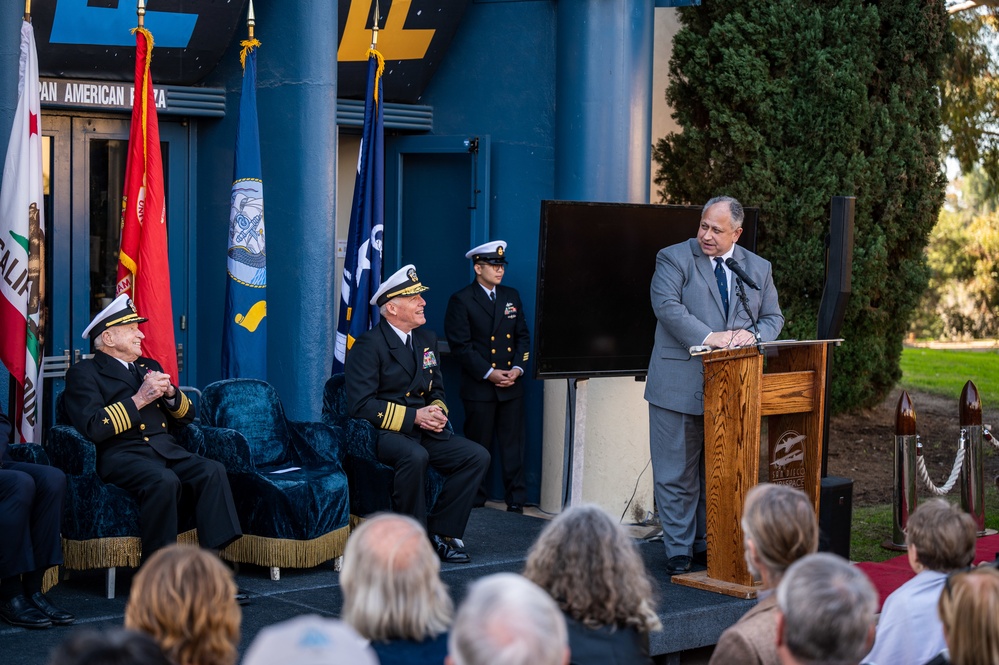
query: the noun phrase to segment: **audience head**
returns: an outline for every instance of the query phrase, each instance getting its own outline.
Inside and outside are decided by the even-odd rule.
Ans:
[[[818,544],[818,527],[814,508],[806,494],[800,490],[789,486],[765,483],[754,487],[747,493],[741,521],[744,536],[745,558],[751,573],[764,581],[767,587],[776,587],[789,566],[800,558],[816,552]]]
[[[836,555],[825,553],[807,555],[790,566],[777,589],[778,620],[777,635],[778,654],[783,664],[795,663],[805,665],[855,665],[869,652],[874,636],[874,623],[878,597],[872,585],[864,573]]]
[[[471,585],[468,595],[460,607],[449,637],[447,665],[566,665],[569,661],[568,637],[564,618],[552,598],[539,587],[522,576],[508,573],[501,573],[482,578]]]
[[[340,577],[344,598],[342,618],[363,636],[371,640],[387,641],[397,639],[423,640],[446,632],[452,618],[453,606],[447,588],[440,578],[440,562],[422,526],[411,517],[397,514],[379,514],[365,521],[351,534],[346,547]]]
[[[938,602],[938,608],[950,654],[950,662],[954,665],[992,665],[999,662],[999,571],[993,565],[983,565],[970,571],[955,573],[949,577]]]
[[[909,551],[910,563],[917,572],[924,568],[935,571],[948,572],[967,567],[972,563],[975,553],[977,529],[972,517],[954,505],[942,499],[937,498],[929,500],[919,505],[909,518],[906,527],[906,541]]]
[[[548,592],[566,614],[575,620],[590,626],[633,626],[645,633],[662,627],[654,609],[653,588],[642,560],[629,535],[609,514],[597,506],[585,504],[568,508],[548,524],[528,553],[524,576]]]
[[[254,639],[247,651],[241,665],[378,665],[378,658],[365,639],[346,623],[336,619],[324,618],[317,615],[303,615],[262,629]]]
[[[241,618],[241,611],[235,599],[237,589],[229,569],[212,553],[191,545],[172,545],[159,550],[144,563],[134,578],[125,614],[125,627],[150,634],[175,665],[231,665],[236,662]]]
[[[116,629],[103,632],[85,630],[74,632],[54,650],[47,665],[171,665],[170,662],[152,637],[144,633],[128,630]]]

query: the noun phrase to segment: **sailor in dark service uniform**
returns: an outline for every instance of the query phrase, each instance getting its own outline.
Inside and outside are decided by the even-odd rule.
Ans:
[[[530,339],[520,295],[515,289],[501,285],[507,263],[505,254],[507,245],[506,241],[493,241],[474,248],[464,255],[472,261],[476,277],[473,282],[451,296],[445,316],[445,331],[452,355],[458,359],[461,367],[461,395],[465,408],[464,434],[493,453],[493,442],[498,447],[504,487],[504,496],[508,511],[522,513],[526,497],[523,463],[524,451],[524,389],[522,377],[529,357]],[[485,487],[480,487],[476,504],[481,505],[487,498]]]
[[[97,472],[102,479],[131,493],[139,504],[141,533],[144,559],[163,546],[176,542],[178,530],[178,507],[182,492],[192,494],[199,542],[203,547],[220,549],[242,535],[225,470],[222,464],[191,453],[176,442],[167,427],[191,423],[195,412],[188,397],[174,385],[156,361],[141,356],[141,343],[144,336],[137,326],[148,319],[139,317],[132,302],[124,293],[97,315],[82,335],[92,339],[96,350],[93,358],[81,361],[70,368],[66,376],[65,405],[73,426],[97,445]]]
[[[471,560],[455,541],[463,536],[476,492],[489,465],[489,454],[482,447],[467,439],[454,435],[448,419],[436,335],[425,328],[424,299],[419,295],[429,288],[421,284],[413,265],[407,265],[385,280],[371,299],[370,304],[379,306],[382,318],[376,326],[359,337],[346,355],[345,380],[349,415],[367,420],[379,429],[376,450],[378,460],[394,468],[393,503],[398,511],[412,516],[425,525],[438,555],[443,562],[465,563]],[[428,465],[445,476],[444,486],[431,512],[427,515],[424,489]]]

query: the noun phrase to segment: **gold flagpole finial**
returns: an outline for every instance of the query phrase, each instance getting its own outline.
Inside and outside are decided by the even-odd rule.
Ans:
[[[378,0],[374,0],[374,10],[372,32],[371,48],[376,49],[379,28],[380,16]]]
[[[145,4],[145,0],[138,0],[137,5],[138,28],[144,27],[144,19],[146,11]]]
[[[30,22],[31,14],[31,0],[25,0],[25,5],[24,20]]]
[[[248,37],[250,40],[254,40],[254,35],[255,17],[253,8],[253,4],[252,0],[250,0],[249,4],[247,17]]]

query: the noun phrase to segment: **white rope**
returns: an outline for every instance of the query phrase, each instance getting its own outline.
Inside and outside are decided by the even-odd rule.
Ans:
[[[938,488],[931,480],[927,471],[924,458],[921,454],[917,456],[917,470],[926,488],[933,494],[937,496],[943,496],[949,493],[955,484],[961,472],[965,455],[965,444],[966,430],[962,429],[959,445],[953,468],[947,480],[944,485]],[[917,449],[922,447],[917,438]]]

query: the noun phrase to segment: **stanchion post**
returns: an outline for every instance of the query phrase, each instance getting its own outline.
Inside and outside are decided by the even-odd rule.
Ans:
[[[982,406],[977,388],[973,382],[969,380],[962,390],[959,407],[960,427],[966,431],[967,440],[966,453],[963,462],[961,478],[961,507],[974,519],[979,536],[985,535],[984,479],[983,454]]]
[[[893,492],[893,523],[892,538],[882,544],[884,548],[901,551],[906,549],[904,531],[910,514],[915,510],[917,502],[916,483],[916,455],[917,447],[916,424],[916,413],[908,392],[902,391],[896,409]]]

